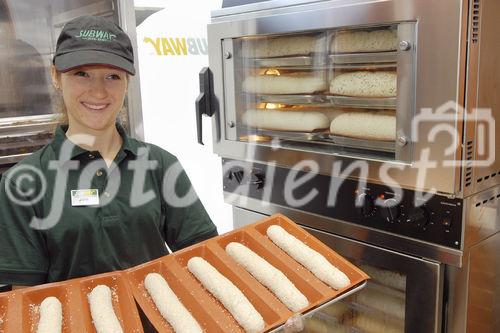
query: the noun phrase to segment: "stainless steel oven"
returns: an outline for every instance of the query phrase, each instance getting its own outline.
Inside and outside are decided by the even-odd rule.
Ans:
[[[500,74],[495,62],[500,48],[496,39],[498,2],[490,0],[373,0],[367,1],[345,0],[314,1],[302,0],[271,0],[224,8],[212,12],[212,23],[208,25],[209,64],[213,81],[206,95],[211,95],[212,106],[199,107],[199,116],[205,112],[213,115],[214,151],[222,156],[239,160],[272,161],[291,168],[302,160],[314,160],[320,173],[331,174],[334,162],[348,165],[355,161],[364,161],[366,179],[373,182],[391,183],[400,187],[424,190],[463,197],[498,184],[499,161],[493,158],[500,148],[487,144],[494,129],[484,124],[498,116],[499,97],[493,91]],[[486,113],[477,108],[492,108],[491,113]],[[245,1],[225,1],[228,5]]]
[[[500,45],[498,41],[500,2],[492,0],[267,0],[224,0],[222,9],[212,11],[212,22],[208,27],[209,67],[201,73],[200,95],[197,101],[197,120],[204,114],[212,116],[214,151],[221,156],[224,168],[223,189],[226,201],[234,206],[235,226],[278,212],[287,215],[344,255],[367,269],[374,279],[373,286],[345,304],[346,311],[340,319],[323,312],[309,322],[322,333],[334,326],[357,332],[495,332],[500,330],[499,275],[500,217],[500,162],[495,158],[500,152],[494,124],[500,116],[500,96],[495,90],[500,81]],[[201,121],[197,122],[200,143],[202,135]]]

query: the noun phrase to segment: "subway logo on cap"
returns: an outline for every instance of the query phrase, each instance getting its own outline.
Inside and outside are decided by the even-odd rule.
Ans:
[[[87,40],[102,41],[112,41],[116,39],[116,35],[106,31],[101,30],[89,29],[91,30],[83,29],[85,30],[80,30],[78,35],[75,35],[75,38],[79,38]]]

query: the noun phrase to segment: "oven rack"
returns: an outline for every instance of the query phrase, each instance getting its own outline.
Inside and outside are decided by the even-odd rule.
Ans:
[[[350,148],[374,151],[380,151],[392,153],[395,153],[395,141],[381,141],[369,140],[346,137],[332,135],[327,131],[322,130],[313,132],[311,132],[277,131],[279,130],[264,129],[252,128],[248,135],[254,135],[274,138],[283,141],[289,141],[310,142],[330,144],[340,147]],[[248,131],[248,127],[243,129]]]
[[[325,64],[332,68],[353,68],[357,67],[384,68],[397,66],[397,52],[393,51],[389,52],[356,53],[340,54],[330,54],[325,58],[322,54],[315,53],[308,55],[287,56],[283,57],[255,58],[246,58],[249,67],[258,68],[291,68],[304,67],[308,68],[315,67],[325,67]]]
[[[357,97],[333,95],[319,95],[305,94],[301,95],[261,94],[251,94],[245,93],[245,99],[254,101],[257,103],[276,103],[290,105],[317,105],[337,107],[356,108],[383,109],[396,109],[397,101],[397,97]]]
[[[384,64],[389,63],[393,68],[397,62],[397,52],[393,51],[391,52],[382,52],[360,53],[347,53],[329,54],[329,64],[334,65],[359,64]]]

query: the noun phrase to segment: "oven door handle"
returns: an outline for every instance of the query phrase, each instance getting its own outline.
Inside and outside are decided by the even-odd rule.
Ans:
[[[212,100],[214,95],[212,90],[213,84],[213,79],[212,74],[209,67],[204,67],[199,74],[200,89],[200,93],[197,98],[195,103],[196,107],[196,115],[197,133],[198,143],[203,145],[202,130],[202,115],[204,114],[210,117],[214,114],[215,110],[214,111]]]

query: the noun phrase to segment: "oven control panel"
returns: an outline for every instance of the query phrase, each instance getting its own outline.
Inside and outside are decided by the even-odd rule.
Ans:
[[[428,193],[422,193],[380,184],[360,184],[357,180],[339,178],[276,167],[237,161],[223,160],[224,170],[223,186],[225,192],[234,193],[275,204],[348,222],[358,224],[425,241],[436,244],[459,249],[461,245],[463,199],[451,199],[444,196]]]

